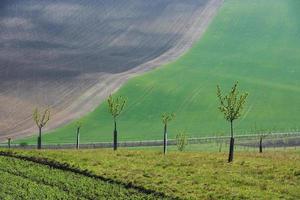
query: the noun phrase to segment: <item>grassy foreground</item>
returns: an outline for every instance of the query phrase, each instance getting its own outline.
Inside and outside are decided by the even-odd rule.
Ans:
[[[248,91],[250,95],[243,118],[236,123],[237,132],[250,131],[255,125],[262,129],[285,130],[289,128],[299,127],[300,115],[300,87],[300,36],[299,22],[300,14],[300,0],[225,0],[225,3],[202,39],[187,53],[175,62],[129,81],[126,85],[119,90],[118,94],[128,96],[129,103],[124,114],[120,119],[119,127],[121,140],[135,140],[162,139],[162,126],[160,118],[162,112],[175,112],[177,116],[176,121],[170,125],[170,137],[174,137],[177,129],[185,129],[192,136],[203,136],[219,134],[228,130],[227,125],[222,116],[217,110],[216,85],[220,84],[226,91],[238,79],[242,90]],[[112,120],[107,111],[107,106],[104,102],[93,112],[82,118],[83,124],[81,142],[112,141]],[[74,124],[70,124],[55,130],[44,136],[44,142],[75,142],[75,131]],[[35,142],[35,138],[28,138],[26,142]]]
[[[55,169],[42,165],[17,159],[0,156],[0,199],[4,200],[8,199],[21,200],[28,199],[32,200],[34,199],[38,200],[43,199],[48,200],[53,199],[100,199],[106,200],[109,199],[116,199],[114,200],[123,199],[151,199],[155,200],[159,197],[149,194],[144,194],[133,189],[128,189],[116,184],[98,180],[69,172]]]
[[[109,150],[68,150],[63,151],[18,151],[18,154],[46,158],[75,166],[83,170],[88,170],[92,173],[108,178],[164,193],[166,195],[176,197],[183,199],[300,199],[300,151],[279,152],[267,152],[262,154],[246,152],[240,152],[235,154],[235,160],[231,165],[226,162],[227,154],[221,153],[207,153],[171,152],[164,157],[161,152],[153,151],[118,150],[116,153]]]

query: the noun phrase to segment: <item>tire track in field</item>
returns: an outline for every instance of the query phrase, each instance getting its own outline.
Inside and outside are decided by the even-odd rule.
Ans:
[[[83,102],[78,101],[69,107],[69,112],[66,108],[66,113],[61,113],[61,116],[57,116],[61,121],[65,118],[62,116],[72,116],[71,119],[66,120],[65,123],[66,123],[76,118],[76,116],[81,116],[85,113],[91,112],[93,109],[111,93],[116,91],[129,79],[136,76],[144,73],[150,70],[167,63],[171,62],[175,60],[181,55],[187,51],[203,34],[221,6],[224,0],[210,0],[203,10],[202,9],[197,13],[195,13],[195,16],[199,17],[199,20],[195,20],[192,26],[191,30],[187,31],[185,37],[173,48],[159,57],[153,60],[143,64],[126,72],[116,75],[112,78],[110,77],[106,77],[107,80],[110,80],[106,86],[106,92],[103,87],[97,85],[90,90],[96,91],[96,96],[86,95],[90,97],[83,98]],[[75,113],[75,110],[73,109],[78,103],[81,104],[81,108],[80,113]],[[51,129],[59,126],[59,123],[57,123],[48,128]],[[69,113],[74,113],[73,115]]]

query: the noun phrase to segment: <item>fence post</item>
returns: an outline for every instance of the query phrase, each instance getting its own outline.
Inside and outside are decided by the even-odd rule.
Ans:
[[[8,147],[10,150],[11,146],[11,138],[8,138]]]

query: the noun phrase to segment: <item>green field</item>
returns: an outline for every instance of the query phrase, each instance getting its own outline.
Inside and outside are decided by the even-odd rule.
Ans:
[[[236,129],[238,133],[249,131],[256,125],[259,129],[268,129],[283,131],[300,126],[300,21],[300,0],[225,0],[224,4],[202,39],[187,53],[175,62],[131,80],[119,90],[118,94],[127,96],[129,101],[125,111],[119,120],[119,139],[124,140],[135,140],[162,139],[162,133],[161,112],[176,112],[177,117],[175,121],[170,124],[170,137],[174,137],[177,130],[186,130],[190,136],[203,136],[227,133],[228,127],[222,116],[217,110],[216,85],[220,84],[227,91],[235,81],[239,81],[241,90],[250,92],[249,100],[243,116],[236,124]],[[107,113],[107,103],[103,103],[93,112],[84,117],[81,138],[81,142],[112,141],[112,117]],[[73,123],[53,131],[49,134],[44,135],[44,141],[48,143],[55,142],[75,142],[75,129]],[[35,142],[35,138],[28,138],[26,142]]]
[[[39,164],[14,158],[4,157],[0,156],[0,199],[4,200],[9,199],[18,200],[31,199],[29,200],[38,199],[36,200],[45,199],[49,200],[52,199],[104,199],[102,200],[111,199],[151,199],[155,200],[159,197],[151,194],[144,194],[133,189],[127,189],[120,185],[95,179],[69,172],[55,169]]]
[[[299,150],[277,151],[269,151],[262,154],[251,152],[240,152],[235,154],[235,162],[227,164],[227,153],[195,152],[171,152],[164,157],[161,152],[151,150],[147,151],[125,150],[121,150],[114,152],[111,150],[67,150],[63,151],[57,150],[52,151],[16,151],[16,155],[21,155],[26,157],[45,158],[49,161],[56,161],[60,163],[65,163],[82,171],[87,170],[92,174],[149,190],[159,192],[170,198],[189,199],[300,199],[300,154]],[[36,180],[40,179],[47,183],[55,182],[58,188],[51,188],[57,190],[61,188],[60,184],[64,184],[72,188],[73,185],[65,181],[73,182],[73,179],[66,179],[65,175],[61,177],[56,175],[56,171],[52,169],[49,173],[43,173],[43,178],[39,178],[39,171],[32,162],[29,169],[24,167],[18,171],[29,171],[23,174],[29,177],[31,176]],[[0,158],[2,159],[1,168],[15,172],[15,161],[10,158]],[[97,193],[98,188],[96,186],[87,191],[83,188],[80,190],[86,194]],[[80,185],[85,180],[83,177],[72,191],[75,194]],[[120,193],[126,194],[122,189]],[[103,192],[102,185],[99,189]],[[12,184],[11,189],[16,186]],[[56,195],[61,195],[57,191]],[[87,183],[86,188],[90,187]]]

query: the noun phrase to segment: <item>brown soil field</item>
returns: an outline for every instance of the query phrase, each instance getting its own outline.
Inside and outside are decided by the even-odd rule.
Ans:
[[[5,0],[0,2],[0,139],[4,140],[7,136],[18,137],[31,134],[36,131],[31,115],[35,107],[43,108],[50,107],[52,112],[51,123],[47,126],[48,130],[67,123],[93,110],[111,93],[117,90],[130,78],[148,71],[163,64],[173,61],[189,49],[200,37],[204,32],[222,4],[223,0],[139,0],[117,1],[106,0],[102,1],[92,0],[82,1],[76,0],[46,1],[29,0],[25,2],[20,0]]]

